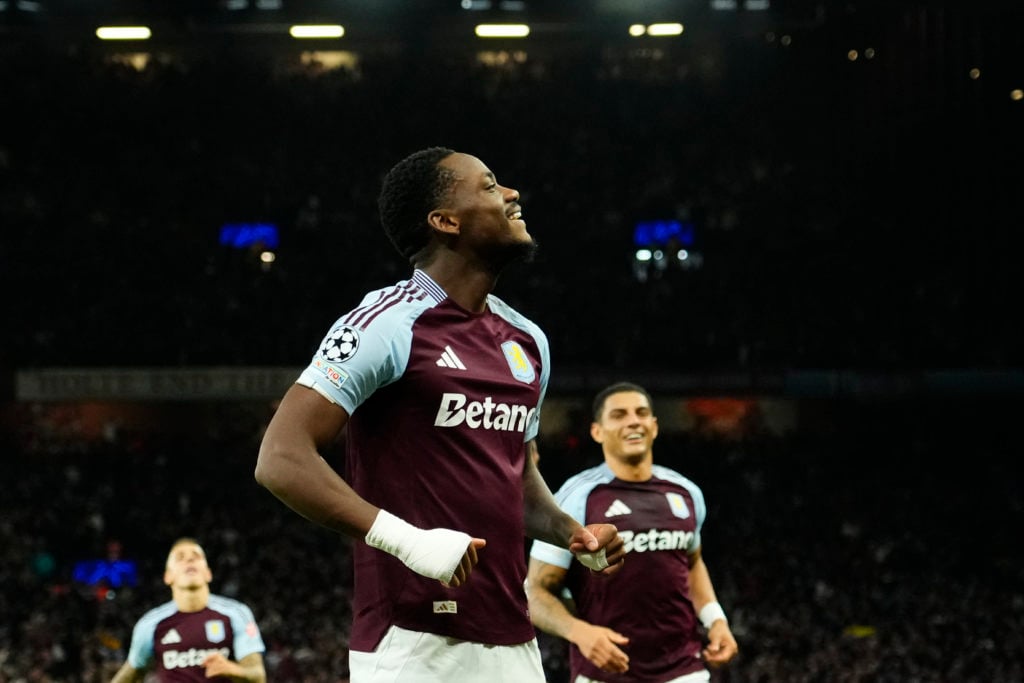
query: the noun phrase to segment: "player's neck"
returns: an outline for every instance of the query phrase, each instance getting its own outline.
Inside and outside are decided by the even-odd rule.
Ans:
[[[173,599],[180,612],[197,612],[203,610],[208,605],[210,594],[208,586],[192,588],[178,588],[173,590]]]
[[[606,462],[608,466],[612,471],[616,478],[624,481],[641,482],[649,480],[652,476],[652,459],[648,456],[644,456],[638,459],[621,459],[610,457],[606,457]]]
[[[497,276],[486,269],[475,267],[470,263],[449,258],[437,258],[430,264],[420,268],[443,289],[450,299],[463,308],[474,313],[479,313],[485,310],[487,296],[496,285]]]

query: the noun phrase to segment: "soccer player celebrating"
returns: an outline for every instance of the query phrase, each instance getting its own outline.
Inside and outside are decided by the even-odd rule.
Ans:
[[[251,609],[240,601],[210,593],[212,574],[202,547],[193,538],[181,538],[172,545],[166,563],[164,582],[171,588],[172,600],[145,613],[135,625],[126,661],[112,679],[112,683],[142,682],[151,668],[161,683],[176,683],[206,681],[214,679],[263,683],[266,679],[262,654],[266,650]]]
[[[550,372],[548,340],[536,324],[491,293],[506,265],[531,256],[536,246],[523,221],[518,191],[501,185],[478,157],[435,146],[409,155],[387,173],[379,199],[380,218],[388,238],[414,268],[410,278],[367,294],[356,307],[336,320],[309,364],[286,393],[264,433],[255,473],[257,481],[305,518],[359,540],[354,546],[354,621],[349,644],[351,677],[357,683],[405,681],[448,683],[472,676],[473,680],[543,683],[545,676],[525,592],[524,537],[536,538],[565,549],[594,571],[610,575],[622,565],[622,540],[611,523],[584,526],[560,509],[535,465],[539,415]],[[320,454],[345,429],[346,474],[343,479]]]
[[[653,444],[659,430],[649,393],[637,384],[621,382],[599,391],[593,403],[592,439],[601,444],[605,462],[569,478],[555,495],[561,506],[582,523],[598,520],[614,522],[625,540],[629,560],[612,581],[597,580],[590,572],[580,572],[563,549],[536,541],[530,552],[528,591],[531,616],[537,628],[570,641],[570,666],[572,683],[694,683],[710,680],[709,668],[727,663],[739,652],[701,554],[701,528],[707,513],[700,487],[677,472],[653,463]],[[573,599],[568,606],[562,598],[562,589],[567,587]]]

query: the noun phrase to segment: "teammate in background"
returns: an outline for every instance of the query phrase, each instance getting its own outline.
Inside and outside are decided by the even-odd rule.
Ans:
[[[701,488],[681,474],[653,463],[653,443],[659,432],[649,392],[634,383],[620,382],[601,390],[594,399],[591,435],[603,447],[604,463],[570,477],[555,495],[565,510],[582,523],[614,522],[625,540],[628,560],[613,581],[596,581],[590,572],[580,572],[564,549],[536,541],[530,552],[528,590],[531,618],[539,629],[570,641],[570,666],[572,683],[616,682],[629,683],[688,683],[710,680],[709,668],[726,664],[738,653],[738,647],[716,595],[701,553],[701,528],[707,512]],[[562,599],[562,590],[567,587],[572,599],[568,606]]]
[[[356,683],[406,681],[447,683],[466,680],[542,683],[545,678],[535,630],[528,616],[524,538],[539,538],[588,563],[588,570],[612,575],[622,565],[623,545],[613,524],[601,523],[585,527],[561,510],[535,465],[535,439],[550,370],[548,341],[538,326],[491,293],[506,265],[532,256],[536,246],[522,218],[518,191],[501,185],[480,158],[435,146],[409,155],[387,173],[379,199],[380,218],[388,238],[414,269],[409,279],[367,294],[356,308],[339,318],[293,386],[285,394],[263,437],[255,473],[257,481],[299,514],[316,523],[364,542],[354,544],[354,621],[349,643],[351,679]],[[343,479],[319,454],[346,428],[346,473]]]
[[[112,683],[144,681],[148,670],[153,669],[161,682],[207,681],[211,679],[264,683],[266,679],[262,654],[266,650],[251,609],[240,601],[210,593],[212,574],[202,547],[192,538],[180,538],[172,545],[166,563],[164,581],[172,590],[172,600],[145,613],[135,625],[127,660],[112,679]]]

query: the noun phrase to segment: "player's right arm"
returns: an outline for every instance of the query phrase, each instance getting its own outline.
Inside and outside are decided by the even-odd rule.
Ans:
[[[112,679],[110,683],[139,683],[144,680],[146,671],[143,669],[135,669],[130,663],[125,662]]]
[[[341,406],[326,399],[313,389],[295,383],[289,388],[272,418],[261,442],[255,473],[256,480],[290,508],[307,519],[337,532],[358,538],[365,537],[380,510],[360,497],[319,454],[338,436],[349,420],[349,415]]]
[[[451,586],[459,586],[467,580],[478,559],[477,551],[484,546],[485,540],[471,538],[468,534],[448,529],[419,529],[365,500],[319,455],[339,434],[348,422],[349,414],[343,407],[327,399],[314,389],[296,383],[289,388],[272,418],[261,442],[255,473],[256,480],[290,508],[310,521],[365,542],[398,558],[413,571]]]
[[[575,644],[586,658],[605,672],[624,672],[628,670],[629,657],[619,646],[630,642],[627,637],[609,628],[592,624],[573,615],[559,596],[567,569],[530,557],[529,564],[527,586],[530,616],[535,626],[545,632],[565,639]]]

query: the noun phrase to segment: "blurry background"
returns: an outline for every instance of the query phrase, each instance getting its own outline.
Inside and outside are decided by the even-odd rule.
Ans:
[[[522,195],[524,217],[541,246],[536,262],[508,269],[495,292],[542,325],[551,339],[554,373],[543,419],[541,467],[552,487],[601,456],[588,435],[590,397],[611,380],[633,379],[651,388],[663,429],[655,456],[703,486],[709,505],[704,552],[743,653],[719,681],[1024,681],[1024,581],[1021,572],[1020,414],[1024,392],[1024,342],[1020,328],[1024,115],[1024,9],[1013,2],[772,0],[468,0],[452,2],[235,0],[176,1],[2,0],[0,4],[0,425],[0,681],[103,681],[123,662],[134,619],[169,595],[160,578],[168,544],[180,534],[195,535],[208,547],[217,590],[251,603],[267,639],[271,681],[346,681],[349,543],[304,522],[257,486],[251,476],[260,435],[280,396],[314,352],[331,323],[363,294],[409,274],[378,226],[375,201],[382,173],[405,154],[434,143],[472,152]],[[566,679],[564,646],[542,637],[551,682]],[[479,24],[528,26],[522,38],[479,38]],[[100,27],[148,27],[149,39],[102,40]],[[335,37],[298,39],[293,26],[332,25]]]

